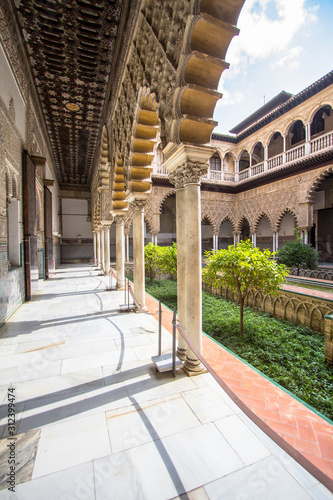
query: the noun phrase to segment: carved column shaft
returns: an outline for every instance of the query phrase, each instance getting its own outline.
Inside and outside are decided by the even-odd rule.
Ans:
[[[100,262],[101,268],[104,272],[104,263],[105,265],[104,256],[104,233],[103,228],[101,228],[100,233]]]
[[[104,225],[103,228],[104,249],[104,264],[103,266],[105,275],[108,275],[110,271],[110,225]]]
[[[99,265],[97,264],[98,260],[97,255],[97,232],[95,231],[93,231],[93,254],[94,266],[95,266]]]
[[[185,257],[185,272],[184,266],[177,270],[178,295],[186,295],[186,306],[180,306],[186,308],[186,315],[182,313],[186,318],[186,334],[198,350],[202,353],[202,306],[201,239],[201,206],[200,183],[201,175],[206,174],[208,169],[208,160],[213,154],[212,148],[205,146],[198,146],[182,144],[178,146],[172,145],[165,148],[165,165],[169,172],[180,181],[181,177],[184,194],[176,194],[177,212],[177,243],[177,252],[181,252],[181,259]],[[206,370],[191,349],[187,348],[187,352],[184,369],[190,376]],[[182,286],[186,293],[179,291]],[[185,239],[181,238],[185,233]]]
[[[99,228],[96,232],[97,236],[97,243],[96,241],[97,249],[97,266],[100,267],[101,265],[101,232]]]
[[[123,215],[115,215],[116,227],[116,261],[117,283],[117,289],[121,290],[124,289],[125,271],[125,245],[124,224],[125,214]]]
[[[144,208],[145,202],[141,201],[136,201],[131,204],[133,208],[133,261],[134,283],[134,290],[137,301],[141,307],[145,307],[145,276],[144,253]]]
[[[169,176],[170,182],[174,184],[176,189],[176,224],[177,246],[177,300],[178,318],[183,329],[186,333],[186,306],[187,300],[186,271],[186,239],[185,232],[186,228],[185,207],[185,195],[184,180],[182,172],[175,172]],[[187,345],[184,339],[179,335],[178,342],[177,355],[183,362],[186,359]]]

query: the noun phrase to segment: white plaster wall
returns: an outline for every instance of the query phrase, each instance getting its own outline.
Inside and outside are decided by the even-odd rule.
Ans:
[[[15,124],[24,142],[25,141],[26,135],[26,117],[25,119],[26,108],[25,103],[16,82],[5,54],[1,45],[0,46],[0,96],[8,111],[11,98],[13,97],[15,113]]]
[[[268,217],[262,217],[258,226],[257,233],[258,236],[262,236],[263,237],[268,236],[272,236],[272,230],[268,219],[266,218]]]
[[[294,217],[291,213],[287,212],[283,218],[280,225],[280,230],[279,232],[281,236],[292,236],[294,231]]]
[[[62,237],[65,238],[75,239],[80,238],[92,238],[91,226],[91,222],[87,222],[88,212],[88,204],[87,200],[66,199],[62,199],[62,210],[63,232]]]

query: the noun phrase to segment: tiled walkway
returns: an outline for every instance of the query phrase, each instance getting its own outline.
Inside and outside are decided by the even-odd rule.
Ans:
[[[215,381],[209,373],[189,378],[180,369],[174,379],[170,373],[160,374],[154,370],[151,360],[157,349],[157,320],[150,315],[118,312],[118,307],[123,301],[123,292],[105,291],[105,279],[89,266],[60,268],[54,276],[41,284],[37,296],[30,302],[23,305],[0,330],[0,437],[0,499],[19,500],[167,500],[171,499],[206,500],[283,500],[332,499],[333,495],[258,428]],[[9,401],[15,395],[15,427],[11,437],[8,429]],[[170,334],[163,330],[163,350],[170,350]],[[11,471],[16,492],[8,489]],[[10,459],[14,459],[15,469],[10,470]],[[237,377],[229,370],[230,380]],[[156,312],[156,304],[149,304]]]

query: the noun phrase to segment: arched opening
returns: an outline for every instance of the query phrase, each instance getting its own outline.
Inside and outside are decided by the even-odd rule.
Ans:
[[[271,139],[268,145],[268,158],[271,158],[278,155],[283,153],[283,138],[280,132],[275,132],[271,138]]]
[[[297,222],[294,216],[291,212],[287,211],[282,218],[279,225],[279,247],[281,248],[287,241],[291,241],[295,239],[294,230],[297,226]]]
[[[264,147],[262,143],[260,142],[258,142],[255,146],[253,150],[252,157],[252,166],[262,162],[264,161]]]
[[[250,239],[250,226],[248,220],[245,218],[243,218],[240,228],[240,241],[245,241],[249,239]]]
[[[297,120],[290,128],[287,137],[287,145],[286,149],[288,150],[291,149],[297,145],[300,145],[305,142],[305,127],[302,121],[301,120]]]
[[[234,173],[235,171],[235,162],[234,158],[232,154],[228,152],[224,157],[223,160],[223,172],[226,173]]]
[[[202,243],[202,255],[204,255],[205,251],[211,251],[213,248],[213,235],[212,226],[206,216],[201,222]]]
[[[273,252],[273,232],[268,218],[265,214],[261,216],[256,232],[256,246],[261,250],[267,249]]]
[[[158,246],[169,246],[176,242],[176,199],[175,194],[172,194],[163,201],[160,212],[160,231],[158,235]]]
[[[326,262],[333,262],[333,181],[333,173],[329,173],[319,184],[314,194],[314,200],[313,215],[314,227],[312,231],[314,234],[314,239],[312,234],[311,242],[321,253],[320,260]]]
[[[250,156],[247,150],[244,150],[241,155],[239,161],[239,172],[241,172],[249,168],[250,164]]]
[[[211,180],[221,180],[221,160],[220,156],[218,152],[215,152],[213,156],[211,157],[209,161],[210,177]]]
[[[221,223],[218,236],[218,249],[227,249],[229,245],[233,245],[233,228],[231,222],[227,219],[226,219]]]
[[[311,139],[319,135],[322,135],[329,132],[333,130],[333,115],[331,106],[327,105],[320,108],[315,114],[311,123],[310,129],[311,133]]]

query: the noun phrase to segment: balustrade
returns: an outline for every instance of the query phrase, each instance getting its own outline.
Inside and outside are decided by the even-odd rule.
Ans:
[[[308,152],[311,155],[333,147],[333,132],[331,132],[311,140],[311,141],[286,151],[264,161],[248,168],[238,173],[229,172],[225,172],[217,170],[208,170],[207,174],[203,175],[202,179],[220,182],[228,182],[232,183],[244,180],[258,175],[272,169],[279,167],[308,156]],[[164,166],[155,164],[153,168],[153,174],[161,175],[168,175],[167,171]]]

